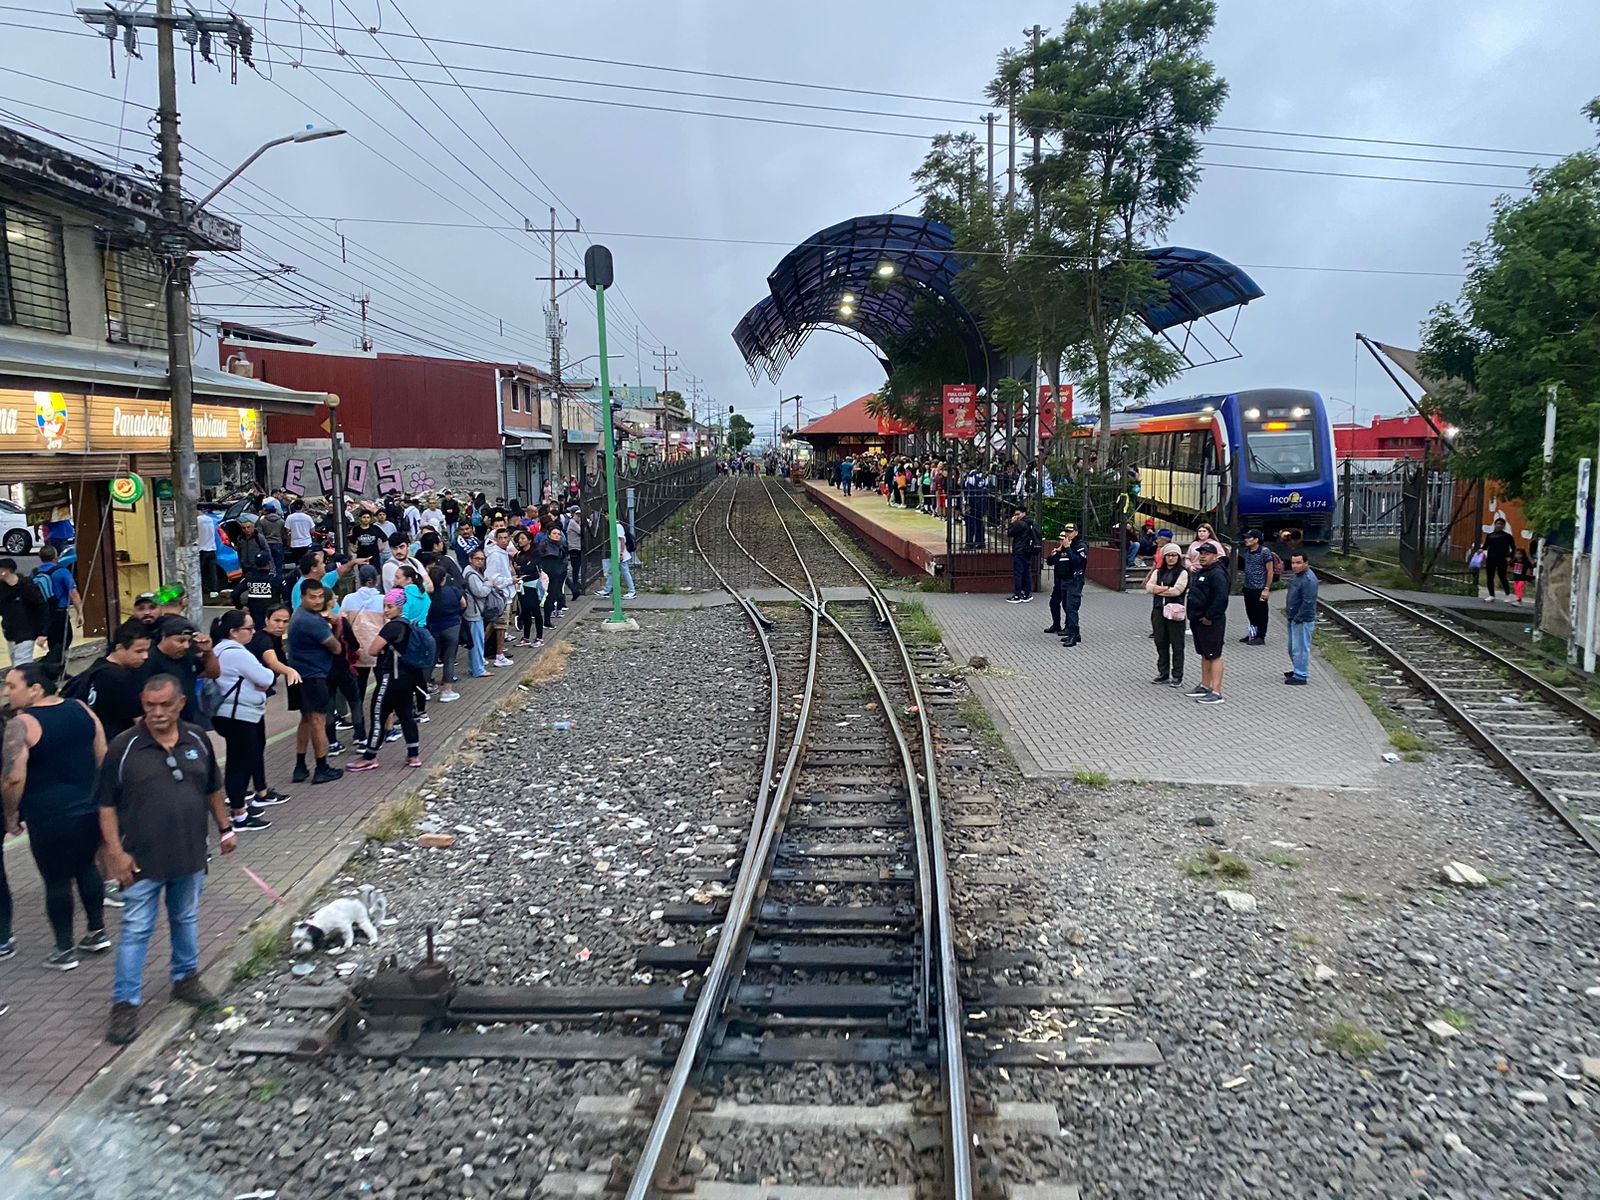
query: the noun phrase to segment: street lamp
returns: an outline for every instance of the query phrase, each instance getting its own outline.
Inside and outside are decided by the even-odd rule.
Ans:
[[[194,217],[262,154],[276,145],[312,141],[341,134],[345,130],[308,128],[264,143],[195,205],[187,205],[182,196],[181,169],[174,126],[171,138],[163,136],[162,155],[163,214],[168,220],[169,229],[157,237],[157,251],[172,262],[165,288],[171,427],[171,453],[178,486],[173,489],[179,576],[185,590],[185,608],[188,619],[199,627],[203,619],[203,596],[198,540],[199,472],[193,430],[193,347],[191,337],[190,273],[191,267],[189,228]],[[166,71],[162,77],[162,111],[176,113],[175,85]],[[170,60],[170,29],[161,30],[163,59]]]

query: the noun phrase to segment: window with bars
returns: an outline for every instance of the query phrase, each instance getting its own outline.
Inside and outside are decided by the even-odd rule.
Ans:
[[[70,325],[61,223],[58,219],[23,209],[0,205],[0,324],[11,324],[66,334],[70,332]]]
[[[108,338],[112,342],[152,348],[164,345],[166,336],[166,319],[163,290],[165,277],[161,262],[148,251],[138,247],[116,248],[107,246],[103,255]]]

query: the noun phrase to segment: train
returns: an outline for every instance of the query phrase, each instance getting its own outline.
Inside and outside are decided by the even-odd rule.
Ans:
[[[1296,531],[1311,546],[1330,542],[1337,510],[1333,436],[1326,403],[1316,391],[1272,388],[1197,396],[1127,409],[1111,414],[1112,436],[1123,444],[1126,461],[1139,469],[1139,509],[1145,515],[1193,529],[1200,520],[1209,520],[1223,537],[1236,541],[1245,529],[1260,528],[1269,540],[1285,529]]]

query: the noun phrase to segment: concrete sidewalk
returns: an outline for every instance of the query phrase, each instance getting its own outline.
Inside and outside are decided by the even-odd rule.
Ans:
[[[82,956],[80,968],[60,974],[41,965],[54,946],[44,912],[42,884],[20,838],[7,846],[17,955],[0,963],[0,1001],[11,1008],[0,1020],[0,1171],[124,1050],[104,1041],[115,951]],[[293,726],[280,698],[269,710],[268,780],[294,796],[292,802],[268,810],[272,829],[240,835],[239,852],[227,858],[214,855],[201,909],[200,932],[202,971],[231,950],[249,925],[269,912],[274,903],[244,871],[246,866],[282,897],[334,854],[346,856],[359,845],[358,827],[377,805],[418,788],[429,772],[406,769],[402,745],[388,745],[380,755],[381,768],[317,787],[289,782],[293,764]],[[485,680],[465,679],[465,654],[461,659],[460,702],[428,704],[431,721],[421,727],[423,760],[427,767],[437,766],[465,733],[476,728],[504,695],[515,690],[540,651],[526,649],[512,653],[516,664]],[[141,1031],[168,1007],[169,945],[163,918],[151,945],[145,977]],[[593,596],[576,601],[551,636],[555,638],[591,615]],[[107,929],[115,941],[120,910],[107,907]],[[345,765],[355,756],[349,751],[334,763]],[[81,937],[82,911],[75,917]]]
[[[1077,770],[1105,772],[1113,778],[1237,785],[1368,786],[1386,766],[1381,757],[1390,747],[1381,725],[1346,682],[1313,657],[1310,687],[1285,687],[1281,677],[1289,667],[1282,610],[1275,605],[1266,646],[1240,645],[1246,626],[1242,597],[1234,596],[1229,613],[1222,705],[1202,706],[1166,686],[1152,686],[1157,661],[1149,633],[1150,597],[1143,592],[1118,594],[1092,585],[1085,592],[1081,611],[1082,645],[1068,649],[1042,630],[1051,623],[1047,590],[1026,605],[978,594],[922,594],[915,597],[939,626],[957,664],[981,654],[992,668],[967,677],[1027,775],[1069,777]],[[1184,675],[1189,686],[1199,682],[1199,660],[1188,640]]]

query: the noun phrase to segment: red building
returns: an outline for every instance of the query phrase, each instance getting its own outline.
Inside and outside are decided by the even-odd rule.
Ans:
[[[224,368],[295,388],[293,381],[320,381],[315,390],[339,395],[338,419],[345,495],[370,500],[394,490],[412,493],[447,489],[526,499],[536,495],[545,478],[564,464],[551,462],[555,436],[545,421],[550,381],[545,374],[527,366],[318,347],[313,342],[243,326],[227,326],[219,349]],[[268,486],[304,496],[331,496],[333,462],[325,407],[308,414],[274,417],[268,427]]]
[[[866,409],[875,394],[868,394],[816,419],[797,431],[794,436],[812,446],[812,459],[817,462],[829,462],[855,455],[870,453],[892,455],[899,452],[900,436],[909,430],[907,426],[890,418],[875,417]]]
[[[1374,416],[1369,426],[1334,423],[1333,432],[1337,459],[1377,460],[1420,459],[1443,454],[1441,435],[1421,415],[1413,413],[1395,417]],[[1438,420],[1439,429],[1449,433],[1454,428]]]

